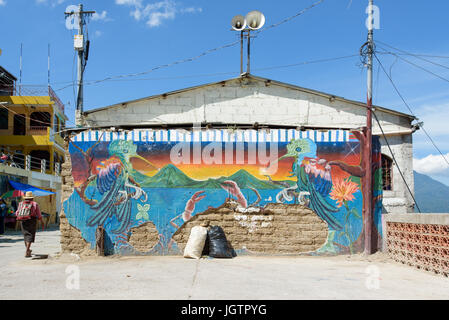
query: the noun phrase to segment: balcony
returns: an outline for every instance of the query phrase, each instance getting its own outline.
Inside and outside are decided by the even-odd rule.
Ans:
[[[34,85],[17,85],[6,91],[3,90],[0,96],[0,101],[4,101],[9,102],[12,104],[26,104],[45,105],[52,104],[61,112],[59,113],[65,114],[65,109],[64,105],[54,91],[50,86]]]
[[[29,129],[29,135],[47,135],[49,133],[48,126],[30,126]]]

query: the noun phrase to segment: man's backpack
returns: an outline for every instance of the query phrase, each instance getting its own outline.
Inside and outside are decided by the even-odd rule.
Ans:
[[[21,202],[17,211],[17,215],[16,215],[18,220],[26,220],[31,218],[31,211],[33,204],[32,202]]]

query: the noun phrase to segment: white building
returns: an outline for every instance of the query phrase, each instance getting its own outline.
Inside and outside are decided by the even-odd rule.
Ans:
[[[366,103],[348,100],[337,96],[243,73],[240,77],[125,102],[85,112],[84,117],[86,127],[107,128],[167,127],[171,126],[190,127],[195,124],[206,126],[230,126],[247,127],[262,126],[288,128],[315,129],[354,129],[366,126]],[[412,134],[418,127],[411,122],[417,119],[413,116],[385,108],[375,106],[375,110],[399,166],[409,187],[413,191],[413,159]],[[413,212],[413,201],[388,149],[385,139],[381,136],[384,173],[384,188],[383,201],[384,213],[400,213]],[[373,135],[383,136],[375,120],[373,126]]]

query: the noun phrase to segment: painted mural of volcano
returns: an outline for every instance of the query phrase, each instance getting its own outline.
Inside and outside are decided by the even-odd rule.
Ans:
[[[235,181],[241,189],[251,188],[260,189],[279,189],[279,185],[266,181],[260,180],[255,177],[243,169],[240,170],[228,177],[211,178],[201,181],[192,179],[175,166],[172,164],[168,164],[161,169],[155,175],[151,177],[140,175],[139,178],[143,187],[150,188],[184,188],[207,189],[221,189],[220,185],[223,181],[230,180]],[[293,180],[288,183],[294,184]]]

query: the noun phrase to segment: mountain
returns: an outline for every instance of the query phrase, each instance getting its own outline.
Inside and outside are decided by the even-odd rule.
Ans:
[[[195,184],[195,180],[191,179],[175,166],[171,164],[165,166],[157,173],[154,176],[146,178],[142,185],[145,187],[169,188],[180,187],[189,187]]]
[[[422,212],[429,213],[449,213],[449,187],[433,179],[428,176],[415,172],[414,173],[415,197],[418,204]],[[415,210],[417,213],[418,211],[416,208]]]
[[[168,164],[161,169],[158,173],[151,177],[146,177],[141,184],[143,187],[154,188],[184,188],[207,189],[221,189],[221,182],[228,180],[232,180],[236,182],[241,189],[251,188],[260,189],[280,189],[281,187],[268,181],[259,180],[245,170],[241,169],[229,177],[211,178],[200,181],[192,179],[175,166],[171,164]],[[289,183],[292,184],[291,180]]]
[[[278,189],[283,188],[279,186],[269,182],[268,180],[266,181],[260,180],[255,177],[243,169],[241,169],[235,173],[227,179],[232,180],[236,182],[241,189],[251,188],[260,189]]]

